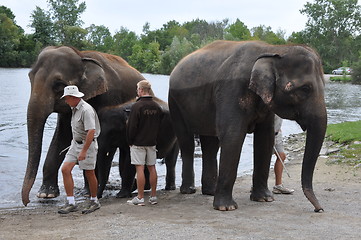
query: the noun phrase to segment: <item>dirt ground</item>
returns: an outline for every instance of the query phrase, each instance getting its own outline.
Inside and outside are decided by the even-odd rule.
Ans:
[[[233,196],[238,204],[238,210],[226,212],[217,211],[212,208],[213,196],[202,196],[199,188],[193,195],[181,195],[179,189],[169,192],[160,190],[158,195],[159,201],[158,205],[131,206],[126,203],[126,199],[107,198],[101,200],[102,207],[94,213],[83,215],[79,212],[63,215],[57,214],[57,207],[47,205],[34,209],[25,208],[15,209],[0,209],[0,240],[26,239],[33,240],[50,239],[54,240],[65,239],[175,239],[360,239],[361,213],[361,169],[333,164],[327,164],[327,157],[320,156],[316,166],[313,183],[316,195],[325,211],[321,213],[315,213],[312,206],[303,194],[300,182],[300,176],[302,157],[302,145],[293,139],[286,144],[288,153],[287,169],[291,177],[284,174],[284,184],[295,189],[294,195],[275,195],[275,201],[270,203],[253,202],[249,200],[251,181],[251,175],[238,178],[234,186]],[[268,186],[272,187],[274,182],[274,175],[271,169]]]

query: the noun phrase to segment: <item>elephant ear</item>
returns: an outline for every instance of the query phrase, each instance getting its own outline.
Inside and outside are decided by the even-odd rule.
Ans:
[[[277,71],[275,67],[274,60],[276,58],[281,58],[280,54],[264,54],[259,56],[253,66],[250,79],[249,88],[262,98],[262,99],[268,106],[272,100],[275,89],[277,76]]]
[[[84,67],[84,71],[82,77],[80,86],[80,90],[86,95],[82,99],[86,100],[90,99],[98,95],[100,95],[108,91],[108,87],[104,70],[100,62],[95,59],[91,58],[82,58],[82,60]]]

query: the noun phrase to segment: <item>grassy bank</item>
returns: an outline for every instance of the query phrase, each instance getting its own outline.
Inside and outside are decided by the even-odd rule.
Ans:
[[[351,76],[347,75],[341,75],[339,76],[334,76],[330,77],[330,81],[337,82],[350,83],[352,80]]]
[[[329,124],[327,130],[326,135],[326,139],[331,141],[335,143],[341,150],[335,153],[330,156],[333,161],[339,163],[343,163],[354,166],[361,166],[361,121],[357,121],[355,122],[346,122],[335,124]]]

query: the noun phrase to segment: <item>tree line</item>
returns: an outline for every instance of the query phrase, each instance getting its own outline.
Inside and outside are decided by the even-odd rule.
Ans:
[[[305,44],[317,50],[323,61],[324,70],[327,74],[339,66],[350,66],[354,69],[353,78],[361,81],[361,7],[356,0],[316,0],[311,3],[307,2],[299,12],[307,16],[308,20],[304,30],[292,33],[289,37],[285,38],[285,32],[281,30],[274,32],[270,27],[262,25],[250,29],[239,19],[232,23],[227,19],[211,22],[200,19],[195,19],[184,23],[180,23],[174,20],[166,22],[160,29],[150,30],[150,23],[146,22],[140,35],[123,27],[112,35],[107,27],[103,25],[98,26],[93,24],[84,28],[81,19],[81,15],[86,9],[86,3],[78,0],[47,0],[49,6],[47,10],[36,6],[30,17],[30,26],[35,33],[25,34],[23,29],[16,24],[15,16],[10,9],[5,6],[0,6],[0,67],[29,67],[34,63],[39,52],[45,47],[51,45],[65,45],[72,46],[80,50],[95,50],[120,56],[141,72],[145,73],[164,74],[169,75],[172,70],[181,58],[211,42],[222,39],[234,41],[253,40],[260,40],[272,44]]]

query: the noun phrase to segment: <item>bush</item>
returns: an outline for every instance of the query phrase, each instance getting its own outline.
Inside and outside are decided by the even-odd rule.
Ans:
[[[357,84],[361,84],[361,59],[359,59],[359,61],[354,64],[353,63],[351,76],[352,78],[352,82]]]
[[[347,82],[351,82],[352,78],[349,76],[344,75],[342,76],[336,76],[330,77],[330,81],[337,82],[342,82],[346,83]]]

